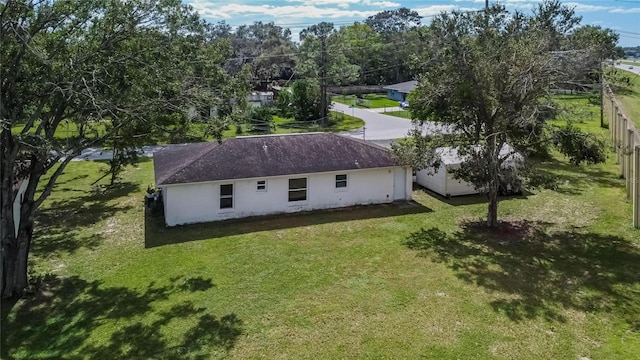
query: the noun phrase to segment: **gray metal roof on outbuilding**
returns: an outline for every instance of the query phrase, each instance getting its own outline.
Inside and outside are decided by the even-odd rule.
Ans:
[[[395,167],[396,163],[387,149],[365,141],[330,133],[305,133],[296,134],[238,137],[217,142],[189,144],[175,149],[160,150],[154,153],[154,168],[156,185],[166,185],[234,179],[253,178],[287,175],[374,168]]]

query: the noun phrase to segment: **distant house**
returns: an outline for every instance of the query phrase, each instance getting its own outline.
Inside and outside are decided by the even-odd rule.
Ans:
[[[475,194],[479,193],[472,184],[462,180],[456,179],[453,174],[454,170],[460,168],[464,158],[458,154],[457,148],[442,147],[436,149],[436,153],[440,158],[441,163],[437,170],[431,168],[420,170],[416,172],[416,183],[445,197]],[[503,157],[508,156],[507,160],[502,165],[511,167],[521,165],[523,158],[519,153],[510,154],[514,149],[510,146],[505,144],[501,150],[500,155]],[[519,186],[514,185],[504,189],[514,192],[520,191]]]
[[[240,137],[218,142],[191,144],[175,149],[162,150],[154,153],[155,182],[162,193],[166,225],[170,226],[251,216],[382,203],[411,199],[411,170],[398,166],[387,149],[364,141],[329,133],[295,134]]]
[[[407,95],[413,90],[414,90],[417,85],[417,81],[408,81],[383,87],[383,89],[387,90],[387,95],[388,99],[397,101],[401,102],[406,101]]]
[[[255,107],[264,106],[273,106],[274,102],[274,93],[271,91],[264,92],[254,91],[249,95],[247,99],[251,106]]]

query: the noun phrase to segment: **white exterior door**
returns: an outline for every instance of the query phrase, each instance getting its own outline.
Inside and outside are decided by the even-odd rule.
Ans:
[[[405,199],[406,189],[406,170],[402,168],[395,168],[394,171],[394,200],[400,200]]]

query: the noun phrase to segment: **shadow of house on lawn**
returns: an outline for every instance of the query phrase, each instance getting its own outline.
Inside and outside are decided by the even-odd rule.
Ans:
[[[34,245],[31,251],[35,256],[45,256],[57,252],[63,252],[72,253],[82,247],[89,248],[94,248],[102,242],[102,237],[99,233],[83,234],[82,230],[86,227],[108,218],[119,212],[130,210],[133,205],[115,205],[110,203],[111,200],[127,196],[132,193],[139,190],[139,185],[129,182],[122,182],[110,187],[94,187],[92,191],[71,199],[62,201],[54,201],[36,214],[36,223],[34,237]]]
[[[172,227],[165,227],[164,217],[161,211],[146,211],[145,218],[145,247],[150,248],[165,245],[251,233],[265,231],[285,229],[349,221],[391,217],[405,215],[431,212],[432,210],[414,201],[406,202],[402,201],[389,204],[358,206],[298,213],[287,213],[244,218]]]
[[[640,331],[640,250],[637,245],[617,236],[575,231],[555,231],[550,229],[552,224],[524,221],[513,223],[504,223],[496,230],[490,230],[480,223],[464,223],[458,232],[451,234],[445,233],[436,228],[423,229],[410,235],[405,241],[406,247],[419,251],[418,255],[436,259],[448,265],[460,279],[493,291],[503,296],[491,303],[493,309],[516,322],[539,317],[554,321],[565,322],[564,309],[574,309],[579,311],[612,313],[625,321],[631,331]]]
[[[212,290],[215,286],[210,279],[198,278],[174,278],[169,285],[161,286],[152,283],[142,290],[120,287],[107,287],[97,280],[89,282],[77,277],[61,278],[49,277],[35,294],[24,298],[16,307],[15,300],[2,302],[2,324],[1,357],[8,360],[17,354],[24,358],[55,358],[76,359],[87,358],[114,359],[137,358],[195,359],[208,358],[214,353],[228,352],[242,333],[242,322],[234,313],[221,316],[215,315],[189,301],[176,302],[173,296],[182,293]],[[91,342],[85,341],[95,332],[100,332],[104,342]],[[170,326],[172,321],[179,321],[187,326]],[[169,331],[175,339],[167,339],[165,335]]]

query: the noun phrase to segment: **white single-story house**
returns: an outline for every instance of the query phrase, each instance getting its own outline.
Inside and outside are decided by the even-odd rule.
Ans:
[[[271,91],[263,92],[255,91],[248,96],[247,100],[251,106],[255,107],[264,106],[272,106],[274,103],[274,93]]]
[[[458,148],[443,147],[435,149],[436,156],[440,156],[440,165],[437,170],[430,168],[420,170],[416,172],[416,183],[445,197],[478,194],[479,192],[472,184],[465,181],[454,178],[452,171],[459,168],[464,160],[458,153]],[[510,154],[514,149],[506,143],[501,150],[500,156],[508,156],[502,166],[517,166],[522,163],[522,155],[517,153]]]
[[[401,102],[406,101],[408,94],[415,89],[417,85],[417,81],[413,80],[414,81],[409,81],[395,84],[382,87],[387,91],[387,98],[391,100],[395,100]]]
[[[238,137],[217,142],[191,144],[173,149],[162,150],[154,153],[154,167],[156,186],[161,189],[166,224],[170,226],[252,216],[392,202],[396,200],[410,200],[412,191],[412,170],[397,165],[388,150],[372,143],[331,133],[305,133],[297,134]]]

